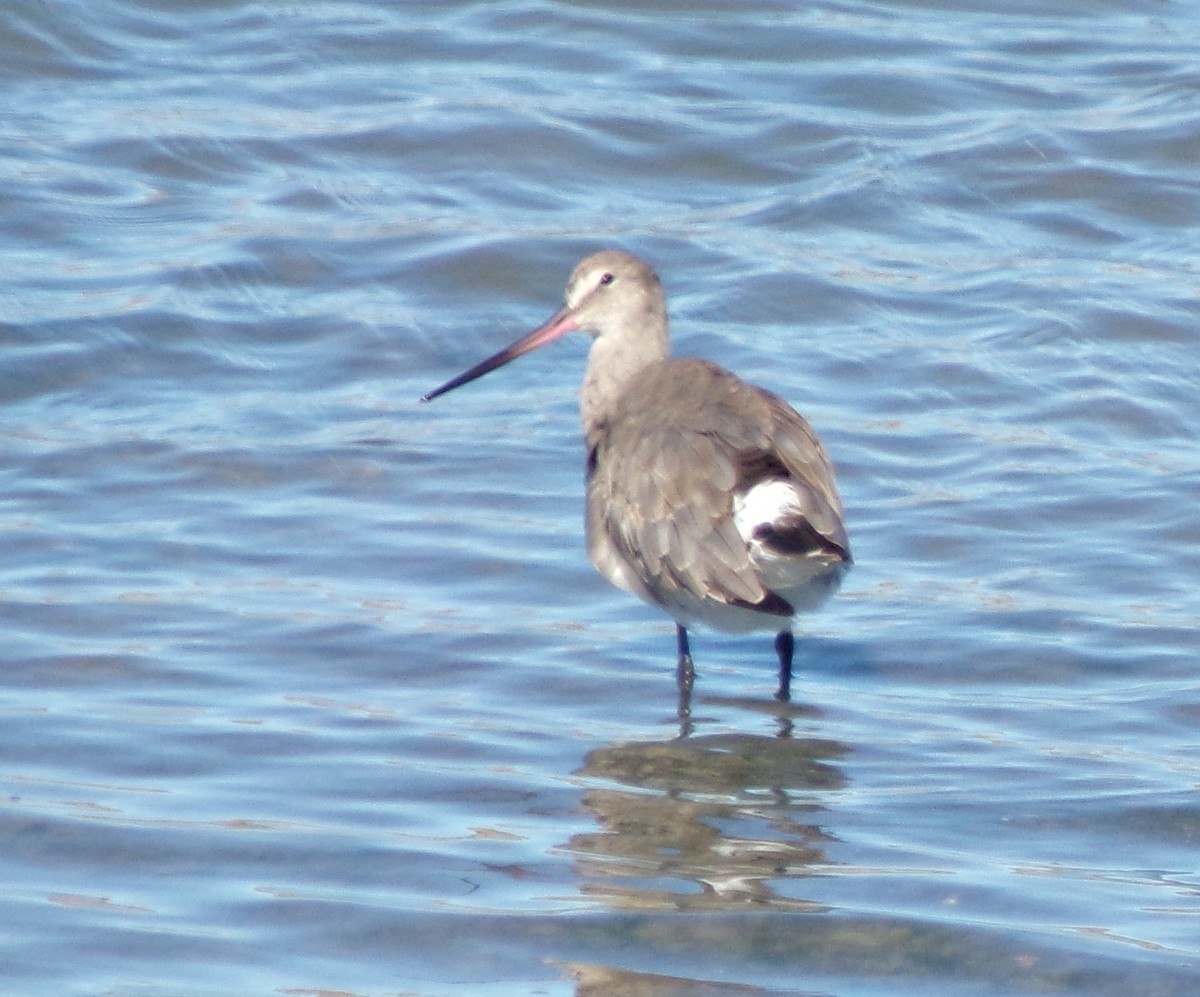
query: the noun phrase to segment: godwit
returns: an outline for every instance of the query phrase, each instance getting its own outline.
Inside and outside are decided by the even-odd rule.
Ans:
[[[852,560],[832,466],[810,425],[782,399],[703,359],[670,358],[666,305],[660,280],[649,264],[623,250],[594,253],[579,263],[568,280],[564,307],[537,329],[422,397],[427,402],[576,329],[593,335],[581,392],[581,413],[587,449],[587,541],[591,562],[609,582],[667,611],[676,621],[681,712],[689,700],[695,673],[686,629],[698,621],[729,632],[773,630],[779,663],[778,700],[789,699],[794,643],[792,623],[797,612],[814,609],[837,589]]]

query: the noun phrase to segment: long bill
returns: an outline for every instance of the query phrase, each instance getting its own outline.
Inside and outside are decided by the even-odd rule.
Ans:
[[[421,402],[426,402],[485,375],[524,354],[553,341],[570,332],[579,328],[575,315],[569,307],[564,307],[542,325],[502,350],[484,360],[421,397]]]

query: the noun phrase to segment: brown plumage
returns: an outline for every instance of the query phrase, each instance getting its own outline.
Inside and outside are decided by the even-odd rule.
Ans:
[[[852,561],[832,466],[809,424],[782,399],[705,360],[670,358],[665,300],[658,277],[647,263],[620,250],[593,254],[577,266],[568,282],[565,307],[532,333],[425,396],[428,401],[570,331],[582,330],[594,336],[581,391],[581,410],[587,447],[587,529],[589,554],[595,567],[612,583],[668,611],[677,622],[680,694],[690,692],[693,670],[686,628],[697,621],[728,631],[774,630],[780,665],[779,699],[788,699],[793,648],[792,619],[797,612],[814,608],[836,589]]]

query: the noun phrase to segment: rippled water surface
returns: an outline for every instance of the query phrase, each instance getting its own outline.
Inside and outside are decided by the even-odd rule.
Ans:
[[[1193,995],[1200,986],[1200,456],[1195,433],[1200,375],[1200,6],[1183,0],[492,0],[488,2],[10,0],[0,21],[0,517],[6,539],[0,569],[0,991],[19,995],[294,995]],[[614,244],[651,258],[669,288],[677,351],[705,355],[784,395],[811,418],[838,466],[857,562],[840,596],[802,627],[791,707],[776,705],[770,638],[693,634],[699,676],[690,727],[677,720],[671,622],[593,574],[582,541],[582,450],[575,402],[586,343],[569,339],[428,407],[417,396],[548,316],[581,255]]]

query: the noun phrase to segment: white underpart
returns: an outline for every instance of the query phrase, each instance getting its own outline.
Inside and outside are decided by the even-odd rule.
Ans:
[[[792,482],[776,479],[760,483],[745,493],[734,496],[733,515],[736,528],[747,544],[763,584],[792,604],[798,611],[812,608],[824,601],[836,586],[836,580],[829,577],[831,564],[828,558],[819,554],[807,555],[786,554],[773,550],[755,537],[757,528],[806,517],[807,512],[804,494]]]
[[[788,481],[776,479],[759,483],[744,494],[735,494],[733,502],[734,523],[746,543],[753,545],[755,529],[763,525],[772,525],[786,518],[804,514],[795,487]]]

